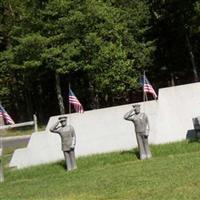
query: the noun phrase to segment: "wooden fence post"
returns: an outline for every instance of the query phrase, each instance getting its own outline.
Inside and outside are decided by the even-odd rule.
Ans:
[[[3,182],[4,180],[3,172],[3,168],[2,159],[3,147],[0,147],[0,182]],[[2,142],[2,138],[0,138],[1,140]]]
[[[37,118],[36,114],[33,115],[34,125],[34,129],[36,133],[38,131]]]

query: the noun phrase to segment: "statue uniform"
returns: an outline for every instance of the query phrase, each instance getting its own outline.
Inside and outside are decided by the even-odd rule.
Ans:
[[[51,132],[58,133],[60,135],[61,139],[62,146],[62,150],[64,154],[67,170],[69,171],[77,168],[76,164],[74,148],[75,148],[76,141],[76,137],[74,129],[71,125],[68,125],[57,127],[58,123],[57,124],[53,126],[50,130]]]
[[[140,154],[140,158],[141,160],[145,159],[150,158],[152,157],[148,144],[148,134],[147,127],[149,127],[149,124],[147,115],[144,113],[136,113],[132,114],[133,111],[129,111],[129,112],[125,114],[124,118],[127,120],[132,121],[135,127],[136,137],[138,145],[138,147]]]

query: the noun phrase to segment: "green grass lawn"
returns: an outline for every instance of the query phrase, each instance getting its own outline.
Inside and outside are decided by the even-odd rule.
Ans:
[[[15,128],[4,130],[0,130],[0,137],[5,137],[16,136],[27,135],[31,135],[34,131],[34,130],[33,126],[26,126],[28,127]],[[45,130],[45,126],[44,125],[40,125],[38,128],[38,131],[42,131]]]
[[[129,200],[181,200],[200,199],[200,142],[182,142],[151,146],[153,157],[152,159],[143,161],[138,160],[136,150],[90,156],[77,159],[78,169],[72,172],[66,172],[64,169],[64,162],[62,162],[19,170],[11,170],[7,168],[7,164],[11,155],[5,155],[3,160],[5,171],[4,170],[5,182],[0,184],[0,199],[5,200],[16,200],[20,199],[29,200],[41,200],[45,199],[62,200]]]

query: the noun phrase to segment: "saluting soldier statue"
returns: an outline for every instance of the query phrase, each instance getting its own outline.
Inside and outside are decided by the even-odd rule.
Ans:
[[[148,118],[146,114],[140,112],[140,105],[138,104],[132,106],[133,108],[128,112],[124,115],[124,119],[127,120],[132,121],[135,127],[135,131],[137,140],[140,157],[141,160],[151,158],[152,156],[149,148],[148,141],[148,137],[150,128]]]
[[[59,117],[58,120],[50,129],[51,132],[57,133],[60,135],[62,144],[62,150],[64,154],[66,164],[66,168],[69,172],[70,171],[77,168],[76,164],[74,148],[75,148],[76,141],[76,137],[75,132],[73,126],[69,125],[67,125],[67,117]]]

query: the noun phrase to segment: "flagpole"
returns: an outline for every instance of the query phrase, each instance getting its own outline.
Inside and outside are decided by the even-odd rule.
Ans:
[[[148,101],[148,98],[147,93],[145,93],[146,101]]]
[[[145,114],[145,106],[146,94],[144,90],[145,80],[145,69],[143,72],[143,111]]]
[[[145,69],[143,72],[143,102],[145,102],[145,98],[146,94],[144,91],[145,77]]]
[[[145,93],[143,88],[143,102],[148,101],[148,97],[146,91]],[[145,70],[144,69],[143,76],[143,86],[144,88],[146,78],[145,74]]]
[[[69,106],[68,104],[69,108],[69,126],[71,123],[71,104],[69,100],[69,93],[71,88],[70,87],[70,82],[69,80],[68,91],[68,100]]]

